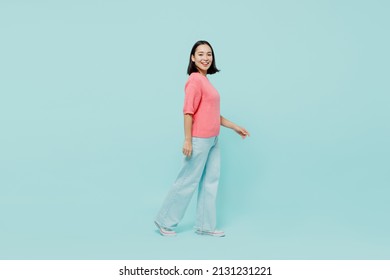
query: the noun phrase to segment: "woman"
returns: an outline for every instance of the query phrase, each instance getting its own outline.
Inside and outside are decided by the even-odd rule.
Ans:
[[[216,198],[219,180],[220,168],[220,154],[218,140],[221,125],[234,130],[244,139],[249,135],[248,131],[220,115],[220,97],[217,91],[208,80],[207,75],[219,72],[216,66],[213,48],[207,41],[199,41],[192,47],[187,72],[189,77],[185,87],[185,98],[183,106],[185,139],[182,151],[185,156],[184,164],[179,174],[163,204],[155,220],[156,225],[163,236],[176,236],[174,229],[182,218],[195,190],[198,189],[196,228],[196,233],[206,235],[221,237],[225,235],[223,231],[216,230]]]

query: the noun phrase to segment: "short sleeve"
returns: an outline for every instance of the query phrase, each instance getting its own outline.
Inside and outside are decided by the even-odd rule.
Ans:
[[[185,88],[185,96],[183,109],[183,113],[186,114],[194,114],[197,110],[201,101],[201,95],[202,97],[201,89],[199,81],[194,80],[190,80],[186,83]]]

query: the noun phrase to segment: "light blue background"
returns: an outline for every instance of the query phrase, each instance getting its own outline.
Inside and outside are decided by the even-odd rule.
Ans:
[[[389,259],[390,157],[389,15],[390,5],[388,1],[139,1],[20,1],[2,0],[0,6],[0,188],[0,259]],[[222,173],[218,202],[219,226],[226,231],[228,237],[220,239],[197,236],[192,231],[195,213],[194,199],[174,239],[160,237],[153,224],[153,219],[180,167],[183,136],[182,106],[190,48],[199,39],[207,39],[215,49],[217,66],[223,71],[209,78],[220,92],[223,115],[248,129],[252,136],[244,141],[232,131],[223,128],[221,133]]]

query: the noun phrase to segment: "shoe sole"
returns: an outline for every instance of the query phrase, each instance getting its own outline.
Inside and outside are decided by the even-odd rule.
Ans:
[[[196,234],[200,235],[204,235],[216,237],[225,237],[225,233],[217,233],[209,232],[199,231],[195,231]]]
[[[176,236],[176,232],[172,231],[170,232],[164,231],[164,230],[156,221],[154,222],[157,227],[158,228],[161,235],[164,236]]]

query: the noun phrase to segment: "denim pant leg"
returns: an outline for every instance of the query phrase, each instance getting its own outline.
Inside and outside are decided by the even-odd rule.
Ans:
[[[216,200],[220,174],[220,151],[218,142],[218,138],[216,137],[214,145],[210,150],[209,154],[200,184],[199,183],[197,206],[197,213],[196,228],[203,231],[214,231],[216,228]]]
[[[174,227],[180,222],[184,215],[195,190],[198,188],[210,150],[214,142],[214,138],[197,138],[193,137],[192,142],[193,149],[191,157],[185,157],[182,168],[178,176],[170,190],[155,220],[161,225],[168,228]]]

